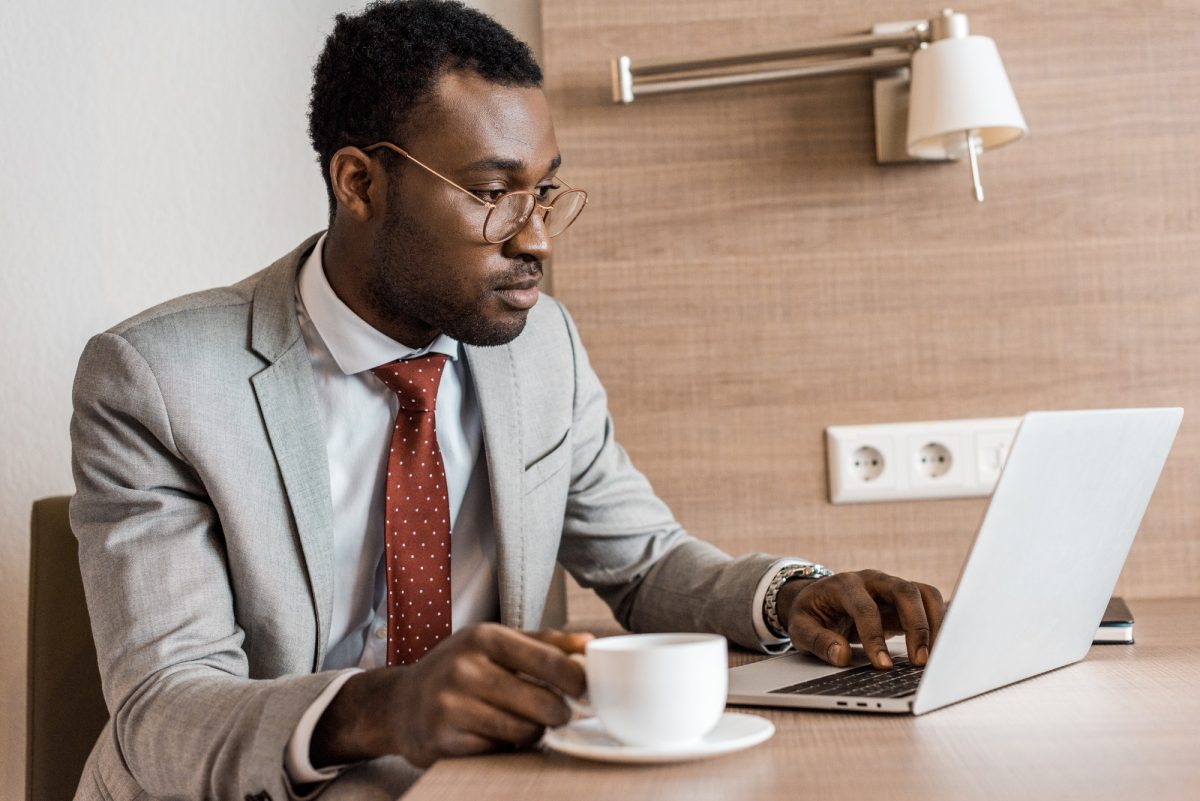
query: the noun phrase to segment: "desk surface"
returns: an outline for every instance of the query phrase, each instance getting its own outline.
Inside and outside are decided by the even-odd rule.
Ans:
[[[547,751],[444,760],[432,767],[404,799],[410,801],[501,798],[564,801],[597,801],[808,798],[813,799],[963,800],[968,799],[1156,799],[1200,800],[1200,599],[1129,602],[1136,619],[1136,645],[1095,645],[1083,662],[919,717],[738,708],[770,717],[778,729],[771,741],[747,751],[699,762],[656,766],[624,766],[588,762]]]

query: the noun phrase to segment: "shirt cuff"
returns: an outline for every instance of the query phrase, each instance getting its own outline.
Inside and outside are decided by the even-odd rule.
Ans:
[[[758,584],[752,605],[752,610],[754,629],[759,638],[763,650],[769,653],[782,653],[790,647],[790,639],[776,637],[769,629],[765,621],[765,604],[766,594],[770,584],[780,571],[787,567],[794,565],[806,565],[811,563],[806,560],[795,558],[782,558],[771,564]]]
[[[311,741],[318,721],[336,695],[348,680],[363,670],[356,668],[352,668],[344,671],[332,680],[301,716],[285,750],[284,768],[293,785],[327,781],[334,778],[348,766],[343,765],[326,767],[319,770],[312,766],[310,753]]]
[[[754,629],[760,640],[762,649],[769,654],[782,654],[792,647],[791,639],[776,637],[766,623],[766,595],[773,580],[785,569],[794,565],[812,566],[816,563],[797,558],[781,558],[770,566],[758,584],[752,605]],[[827,570],[820,575],[830,575]]]

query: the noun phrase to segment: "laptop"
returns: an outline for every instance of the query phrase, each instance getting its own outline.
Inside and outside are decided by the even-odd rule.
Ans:
[[[909,665],[902,636],[889,641],[895,668],[876,671],[860,652],[849,668],[832,667],[809,655],[792,653],[730,670],[728,703],[740,705],[811,708],[880,713],[922,714],[1082,660],[1089,650],[1182,419],[1182,408],[1031,412],[1023,418],[973,544],[961,572],[938,637],[923,669]]]

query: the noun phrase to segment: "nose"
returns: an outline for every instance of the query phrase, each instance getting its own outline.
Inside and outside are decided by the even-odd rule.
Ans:
[[[547,232],[544,218],[540,209],[536,208],[523,227],[511,238],[503,243],[503,252],[508,258],[529,261],[547,261],[552,253],[552,240]]]

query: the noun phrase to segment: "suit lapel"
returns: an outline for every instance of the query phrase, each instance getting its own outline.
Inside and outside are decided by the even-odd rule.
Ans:
[[[523,467],[521,450],[522,434],[512,350],[510,346],[482,348],[466,346],[465,350],[481,409],[485,455],[487,461],[496,534],[498,580],[502,624],[522,629],[530,622],[525,620],[526,603],[523,565],[526,557],[522,523],[522,489]]]
[[[296,318],[295,283],[299,266],[315,244],[315,236],[266,270],[254,293],[251,347],[271,363],[251,380],[285,488],[302,549],[317,622],[317,644],[313,668],[319,671],[327,642],[333,602],[332,507],[324,430],[311,362]]]
[[[318,625],[314,670],[319,670],[324,657],[333,605],[332,505],[324,433],[314,375],[295,313],[295,285],[298,269],[319,238],[317,234],[265,271],[255,291],[250,345],[270,364],[251,380],[278,465],[299,536]],[[511,346],[480,348],[465,345],[464,349],[479,400],[497,543],[497,568],[502,624],[518,628],[529,626],[523,566],[526,558],[522,518],[523,485],[522,428],[516,384],[516,369]]]

